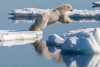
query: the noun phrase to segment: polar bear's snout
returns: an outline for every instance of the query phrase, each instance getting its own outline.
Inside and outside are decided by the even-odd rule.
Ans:
[[[73,9],[69,10],[72,11],[73,11]]]
[[[73,7],[69,4],[68,5],[67,3],[66,8],[67,6],[69,11],[73,11]]]

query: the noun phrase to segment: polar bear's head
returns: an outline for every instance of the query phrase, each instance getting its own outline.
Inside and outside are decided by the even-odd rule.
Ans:
[[[73,11],[73,9],[71,5],[69,4],[65,4],[57,8],[65,12],[69,11]]]

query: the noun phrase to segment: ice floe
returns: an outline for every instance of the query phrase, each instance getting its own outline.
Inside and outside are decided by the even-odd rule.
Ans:
[[[44,9],[32,8],[25,8],[21,9],[13,9],[11,13],[10,11],[8,14],[16,16],[37,16],[42,13],[52,10],[53,9]]]
[[[95,6],[100,6],[100,2],[92,2],[92,4],[97,5]]]
[[[13,9],[11,13],[10,11],[8,14],[16,16],[36,16],[42,13],[52,10],[53,9],[45,9],[31,8],[25,8],[21,9]],[[80,10],[75,9],[72,11],[70,11],[65,14],[68,14],[68,16],[73,17],[100,17],[100,10],[86,10],[88,9]]]
[[[24,8],[22,9],[13,9],[12,12],[7,13],[14,16],[15,17],[11,17],[8,19],[12,19],[14,23],[18,23],[19,21],[30,22],[34,22],[35,17],[36,18],[43,13],[54,9],[45,9],[31,8]],[[70,11],[65,14],[68,15],[74,22],[78,21],[76,22],[99,22],[100,21],[99,17],[100,19],[100,10],[89,10],[85,9],[81,10],[74,9],[73,11]]]
[[[42,36],[42,31],[38,32],[39,31],[22,31],[8,30],[0,30],[0,41],[7,40],[21,40],[28,39],[26,40],[30,39],[39,38],[37,37]]]
[[[77,53],[81,53],[79,52],[86,53],[100,53],[100,41],[99,43],[100,39],[100,28],[89,28],[85,29],[73,30],[61,35],[53,34],[47,38],[49,39],[47,40],[48,44],[49,42],[54,44],[58,46],[61,46],[61,50],[65,52],[68,52],[72,53],[70,52],[74,53],[72,52]]]
[[[100,7],[100,2],[93,2],[91,3],[95,5],[92,6],[92,8],[99,9]]]

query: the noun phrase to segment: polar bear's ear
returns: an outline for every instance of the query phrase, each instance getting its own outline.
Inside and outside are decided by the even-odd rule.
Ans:
[[[65,11],[73,11],[73,9],[71,5],[70,4],[66,4],[64,5]]]
[[[67,10],[65,5],[61,5],[63,6],[58,7],[58,9],[63,11],[66,12]]]
[[[62,7],[63,11],[66,11],[64,12],[68,11],[68,10],[70,7],[66,5],[63,5]]]

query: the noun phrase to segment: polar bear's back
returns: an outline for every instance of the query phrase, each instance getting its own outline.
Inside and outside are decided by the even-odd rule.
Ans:
[[[59,17],[58,13],[57,13],[53,11],[47,11],[49,12],[42,13],[41,16],[39,16],[36,20],[35,25],[36,25],[41,29],[45,28],[46,26],[55,22],[59,19]]]
[[[53,11],[50,11],[42,14],[43,17],[41,18],[45,18],[48,19],[48,24],[50,24],[56,22],[59,18],[59,17],[58,13],[57,13]]]

